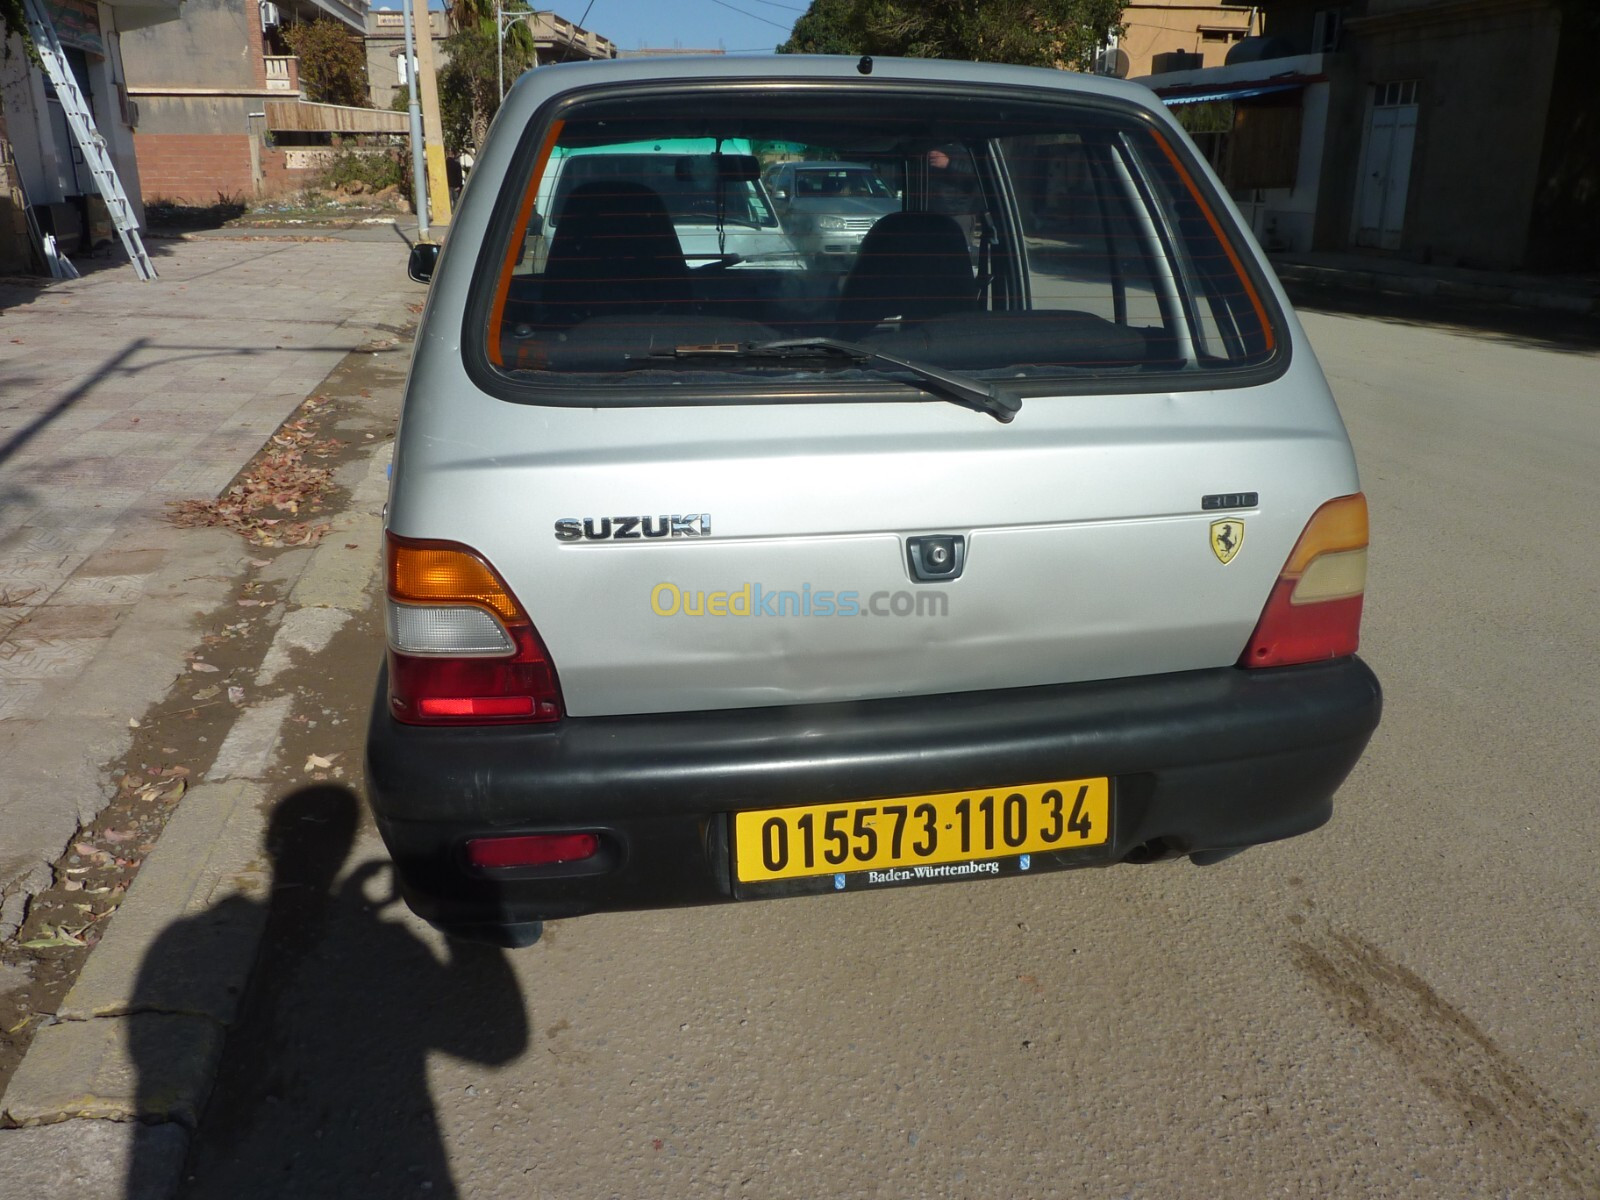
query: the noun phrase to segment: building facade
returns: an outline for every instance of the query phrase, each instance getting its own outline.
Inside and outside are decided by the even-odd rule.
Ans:
[[[0,258],[0,268],[24,270],[30,257],[25,211],[30,209],[42,233],[52,233],[63,252],[74,255],[114,236],[96,186],[75,143],[54,90],[42,70],[30,62],[20,34],[0,24],[0,37],[9,52],[0,54]],[[69,66],[82,90],[137,219],[143,219],[134,135],[140,110],[128,87],[122,40],[135,32],[177,22],[181,0],[140,0],[136,3],[44,0],[43,7],[55,28]]]
[[[1600,37],[1600,6],[1572,0],[1354,0],[1334,6],[1323,0],[1262,0],[1264,54],[1223,68],[1151,75],[1144,80],[1172,106],[1227,100],[1234,109],[1229,137],[1236,140],[1269,106],[1292,112],[1278,122],[1295,136],[1279,139],[1276,166],[1227,179],[1268,248],[1367,252],[1444,265],[1485,269],[1600,270],[1600,102],[1592,81]]]
[[[1114,68],[1107,72],[1125,77],[1138,77],[1169,70],[1222,66],[1231,47],[1258,32],[1257,5],[1208,2],[1204,0],[1133,0],[1125,5],[1122,21],[1125,28],[1109,56]]]
[[[135,139],[144,197],[204,205],[293,192],[314,180],[327,163],[325,144],[333,134],[406,133],[403,114],[307,103],[300,85],[298,66],[281,33],[288,24],[330,16],[345,25],[354,41],[364,36],[367,15],[366,0],[185,0],[182,21],[129,35],[124,42],[129,94],[138,102],[140,119]]]
[[[369,92],[374,108],[389,109],[397,93],[410,82],[405,55],[404,14],[400,8],[383,7],[367,12],[365,35]],[[441,45],[450,32],[445,12],[439,10],[428,10],[427,15],[436,72],[448,62],[448,55]],[[421,17],[420,4],[416,16]]]

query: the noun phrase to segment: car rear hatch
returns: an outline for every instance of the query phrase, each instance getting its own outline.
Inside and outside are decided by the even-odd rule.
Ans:
[[[411,379],[389,519],[393,535],[453,541],[481,554],[525,610],[559,676],[564,712],[576,716],[704,710],[986,690],[1215,668],[1238,661],[1308,520],[1326,500],[1358,490],[1347,439],[1315,362],[1236,223],[1173,127],[1126,104],[1008,96],[999,115],[968,93],[887,91],[879,110],[890,125],[842,131],[819,91],[808,124],[757,92],[713,110],[728,141],[803,154],[807,133],[833,129],[826,151],[871,161],[904,199],[901,227],[916,232],[915,279],[874,277],[895,247],[874,229],[849,277],[807,292],[799,272],[766,290],[756,271],[737,310],[714,307],[692,273],[664,272],[647,311],[631,306],[648,259],[636,244],[616,292],[576,294],[556,265],[529,274],[516,258],[543,154],[564,137],[586,147],[605,134],[628,144],[672,133],[623,106],[531,123],[498,198],[474,193],[455,236],[479,222],[486,248],[478,263],[446,261],[435,287],[467,294],[460,355],[446,338],[420,348]],[[926,363],[1021,405],[1012,421],[974,409],[913,368]],[[947,228],[960,231],[947,305],[928,263]],[[939,155],[965,178],[933,181]],[[713,119],[686,94],[696,132]],[[953,569],[929,569],[943,550]]]

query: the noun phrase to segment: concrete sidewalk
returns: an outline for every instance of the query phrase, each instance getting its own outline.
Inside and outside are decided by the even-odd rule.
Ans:
[[[1308,252],[1268,254],[1275,270],[1286,287],[1323,288],[1362,292],[1391,293],[1581,315],[1600,315],[1600,275],[1555,276],[1428,265],[1390,257],[1350,253]]]
[[[14,935],[30,894],[51,883],[50,865],[109,796],[99,768],[124,752],[130,721],[166,692],[192,644],[194,618],[219,604],[247,554],[243,541],[219,530],[176,530],[165,519],[167,501],[215,497],[347,352],[365,346],[391,346],[422,289],[406,280],[404,242],[393,230],[375,240],[262,241],[244,237],[152,241],[159,280],[142,284],[125,263],[65,283],[0,282],[0,714],[0,939]]]
[[[13,936],[33,894],[53,884],[53,862],[117,791],[102,770],[130,748],[133,722],[187,674],[203,621],[233,602],[243,576],[284,589],[284,600],[257,611],[273,639],[204,777],[184,796],[56,1014],[39,1032],[0,1102],[7,1120],[30,1128],[0,1130],[0,1194],[102,1200],[170,1195],[259,944],[265,786],[292,703],[279,676],[372,603],[391,426],[409,346],[401,331],[424,289],[407,281],[401,238],[357,236],[296,240],[211,237],[152,243],[161,280],[142,285],[125,264],[65,284],[0,283],[0,940]],[[218,529],[177,529],[165,519],[169,500],[215,497],[318,385],[344,388],[371,426],[337,480],[352,496],[318,548],[277,552],[268,565],[238,535]],[[153,994],[134,990],[152,944],[189,917],[208,947]],[[152,1047],[162,1077],[140,1079],[131,1046]]]

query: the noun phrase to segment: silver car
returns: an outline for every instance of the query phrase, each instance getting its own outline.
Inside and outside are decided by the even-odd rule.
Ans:
[[[778,56],[560,65],[527,73],[510,93],[466,190],[445,251],[415,249],[412,275],[432,280],[408,384],[387,517],[387,652],[368,740],[369,799],[411,907],[452,935],[526,945],[547,919],[604,911],[971,881],[1185,856],[1201,864],[1318,827],[1380,718],[1379,684],[1356,654],[1365,582],[1367,513],[1348,440],[1321,371],[1276,280],[1196,149],[1145,88],[1071,73],[962,63]],[[900,202],[872,225],[848,271],[687,256],[673,225],[686,188],[716,238],[742,218],[756,171],[781,157],[871,162]],[[686,140],[705,143],[654,186],[631,169],[551,188],[552,165]]]
[[[846,267],[871,229],[883,215],[901,210],[900,199],[869,164],[805,160],[783,162],[771,167],[765,178],[768,191],[789,235],[801,251],[825,261],[835,261]]]

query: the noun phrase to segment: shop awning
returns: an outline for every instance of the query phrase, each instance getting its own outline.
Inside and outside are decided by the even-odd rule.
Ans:
[[[1165,105],[1174,106],[1223,100],[1238,100],[1302,89],[1310,83],[1325,81],[1326,75],[1293,75],[1262,80],[1219,83],[1211,85],[1193,84],[1153,89]]]

